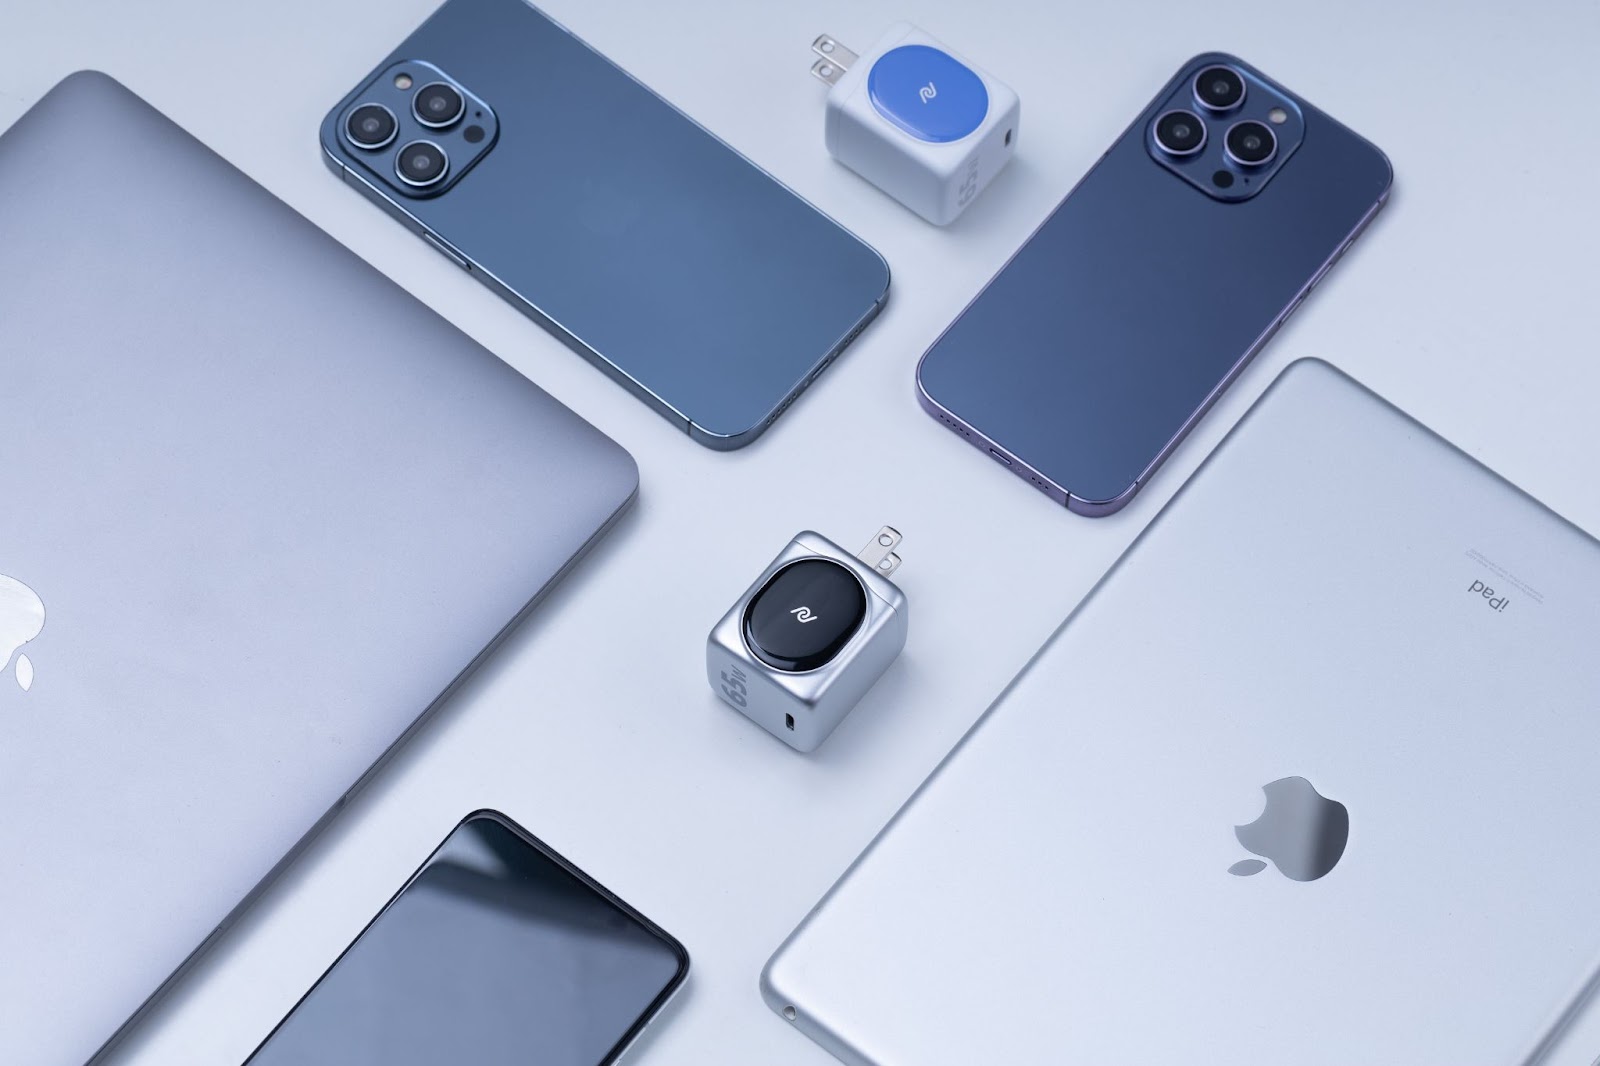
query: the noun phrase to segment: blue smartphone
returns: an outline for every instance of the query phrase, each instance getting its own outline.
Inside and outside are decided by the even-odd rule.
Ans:
[[[325,162],[343,179],[703,444],[720,450],[741,447],[758,437],[876,315],[888,297],[889,269],[876,252],[524,0],[448,0],[327,115],[319,131]]]
[[[922,358],[917,373],[919,398],[928,414],[1072,511],[1096,517],[1123,508],[1380,209],[1391,191],[1391,164],[1375,146],[1234,56],[1211,52],[1188,62]]]

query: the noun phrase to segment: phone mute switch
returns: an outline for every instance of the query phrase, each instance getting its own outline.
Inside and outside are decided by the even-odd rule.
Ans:
[[[423,232],[422,236],[425,241],[443,255],[462,269],[470,272],[471,268],[467,259],[447,243],[427,232]]]
[[[995,449],[992,448],[988,451],[992,458],[999,462],[1006,467],[1012,467],[1012,460],[1007,457]]]

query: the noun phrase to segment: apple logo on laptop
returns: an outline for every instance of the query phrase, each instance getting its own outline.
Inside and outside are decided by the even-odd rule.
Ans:
[[[20,581],[0,574],[0,671],[10,664],[12,655],[41,633],[45,621],[45,609],[42,601],[34,591]],[[23,690],[30,690],[34,677],[34,667],[26,654],[16,654],[15,678]]]
[[[1263,786],[1266,802],[1263,813],[1252,823],[1235,827],[1235,834],[1240,844],[1253,853],[1274,863],[1284,875],[1295,881],[1306,882],[1317,880],[1332,871],[1344,854],[1349,832],[1349,814],[1343,804],[1320,795],[1307,779],[1300,777],[1285,777]],[[1267,863],[1259,859],[1245,859],[1232,865],[1228,872],[1240,876],[1250,876],[1265,870]]]

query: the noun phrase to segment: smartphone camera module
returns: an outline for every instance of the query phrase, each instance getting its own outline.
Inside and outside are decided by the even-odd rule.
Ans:
[[[1159,117],[1154,125],[1153,134],[1156,144],[1163,152],[1176,157],[1190,156],[1200,151],[1206,143],[1206,127],[1198,115],[1186,110],[1178,109],[1166,113]]]
[[[1261,194],[1304,142],[1306,120],[1300,104],[1293,97],[1231,56],[1214,53],[1198,57],[1168,85],[1166,92],[1151,107],[1146,136],[1146,150],[1154,163],[1208,198],[1227,203],[1243,203]]]
[[[378,104],[365,104],[351,112],[346,122],[345,133],[351,143],[364,150],[375,151],[386,146],[394,140],[398,127],[396,117],[388,108]]]
[[[1244,99],[1246,91],[1245,82],[1238,72],[1226,65],[1215,65],[1204,69],[1197,74],[1193,82],[1193,95],[1203,108],[1215,113],[1228,112],[1239,106]]]
[[[498,119],[489,104],[438,67],[418,59],[392,64],[351,95],[325,128],[324,144],[343,149],[339,160],[352,177],[359,175],[370,186],[409,198],[435,197],[444,194],[493,148],[498,136]]]

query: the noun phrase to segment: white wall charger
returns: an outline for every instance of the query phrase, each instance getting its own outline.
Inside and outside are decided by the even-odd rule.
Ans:
[[[1012,89],[910,23],[894,25],[871,50],[859,56],[828,35],[818,36],[812,47],[819,57],[811,73],[829,85],[825,126],[825,146],[836,159],[932,223],[943,226],[957,218],[1013,156],[1019,134],[1020,100]]]

